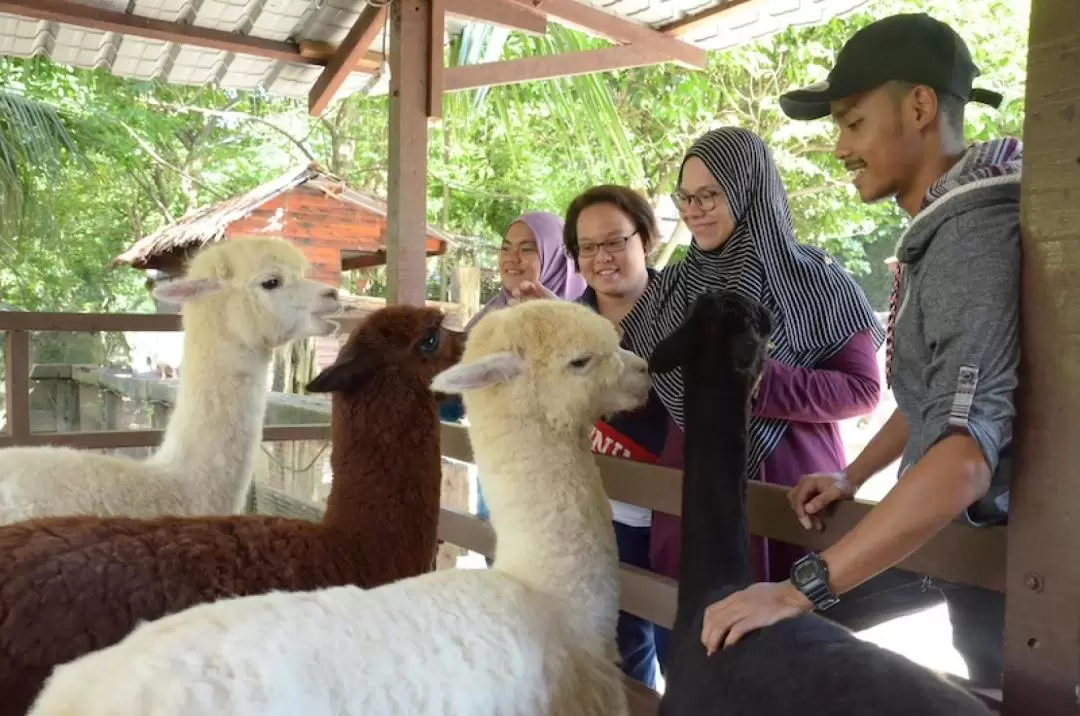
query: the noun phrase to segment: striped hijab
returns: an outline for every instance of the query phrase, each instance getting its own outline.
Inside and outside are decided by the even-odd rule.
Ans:
[[[700,158],[728,197],[736,225],[730,239],[719,250],[704,252],[693,240],[685,258],[653,280],[622,324],[626,348],[648,358],[660,341],[679,327],[690,304],[701,294],[715,289],[732,290],[765,304],[777,320],[770,346],[770,357],[782,363],[812,368],[836,353],[855,334],[870,329],[879,347],[885,334],[859,285],[826,253],[818,248],[796,243],[788,199],[771,154],[761,138],[748,131],[731,127],[714,130],[700,138],[686,154]],[[747,475],[756,476],[760,465],[782,439],[788,421],[756,418],[751,419]],[[683,427],[683,386],[681,370],[653,376],[654,388],[677,425]]]

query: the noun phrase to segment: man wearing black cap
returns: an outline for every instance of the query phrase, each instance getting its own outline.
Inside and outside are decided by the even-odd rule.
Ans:
[[[781,96],[781,109],[793,119],[810,120],[831,116],[840,129],[834,154],[853,172],[853,182],[864,203],[892,198],[913,218],[899,242],[888,329],[886,374],[899,408],[844,473],[805,475],[789,497],[804,528],[820,528],[822,508],[839,499],[850,499],[864,482],[899,458],[901,479],[881,503],[832,547],[797,561],[787,583],[755,585],[709,608],[702,637],[707,647],[813,608],[857,630],[945,598],[954,628],[954,644],[966,661],[973,686],[996,688],[1000,685],[1004,598],[995,592],[932,580],[891,567],[925,544],[932,536],[961,514],[975,526],[1007,520],[1014,399],[1019,359],[1020,177],[1022,146],[1015,137],[964,147],[963,110],[969,100],[999,106],[1001,95],[971,86],[979,73],[963,40],[947,25],[924,14],[902,14],[874,22],[853,35],[840,52],[826,81]]]

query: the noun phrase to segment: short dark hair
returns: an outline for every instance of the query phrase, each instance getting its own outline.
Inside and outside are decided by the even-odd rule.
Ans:
[[[953,132],[959,138],[963,139],[965,102],[959,97],[950,93],[930,88],[935,92],[943,125]],[[906,81],[895,80],[887,83],[886,90],[896,106],[919,84]]]
[[[575,266],[579,268],[579,243],[576,224],[579,216],[586,208],[600,204],[610,204],[624,213],[633,224],[647,255],[659,239],[658,223],[654,211],[646,198],[632,188],[616,185],[599,185],[586,190],[573,199],[566,212],[564,226],[564,247],[569,256],[573,259]]]

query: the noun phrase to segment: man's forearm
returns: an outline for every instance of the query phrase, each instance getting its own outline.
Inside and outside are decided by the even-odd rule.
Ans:
[[[954,435],[941,440],[917,463],[910,468],[883,500],[850,531],[821,554],[829,568],[831,588],[838,594],[842,594],[898,563],[917,550],[972,503],[986,493],[990,480],[989,469],[975,440],[966,435]]]
[[[908,422],[897,408],[893,413],[845,471],[850,482],[858,487],[899,458],[902,454],[909,435]]]

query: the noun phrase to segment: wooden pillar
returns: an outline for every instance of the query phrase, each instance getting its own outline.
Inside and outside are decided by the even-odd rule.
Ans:
[[[1080,438],[1080,212],[1080,3],[1075,0],[1036,0],[1032,6],[1024,136],[1022,330],[1023,360],[1017,434],[1016,474],[1012,491],[1008,545],[1004,699],[1006,716],[1073,716],[1080,713],[1080,491]]]
[[[29,438],[31,433],[30,416],[30,333],[22,330],[14,330],[6,332],[5,358],[6,404],[5,411],[6,433],[17,441]]]
[[[428,88],[430,68],[429,55],[432,20],[432,0],[396,0],[390,6],[390,68],[388,213],[387,236],[387,302],[423,305],[426,299],[427,163],[428,133],[427,118],[429,97]]]
[[[462,317],[466,323],[479,312],[480,306],[481,274],[480,267],[459,266],[454,269],[452,284],[453,290],[451,300],[462,307]]]

